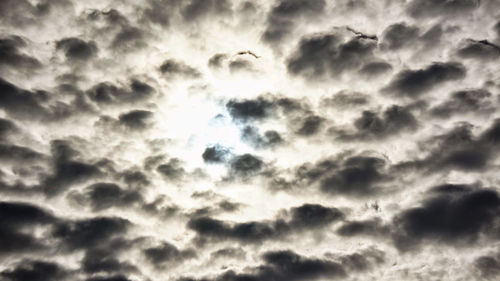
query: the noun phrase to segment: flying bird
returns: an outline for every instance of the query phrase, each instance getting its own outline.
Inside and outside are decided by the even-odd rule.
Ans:
[[[498,51],[500,52],[500,46],[497,45],[488,41],[489,40],[482,40],[466,39],[469,41],[475,43],[481,44],[492,47]]]
[[[353,33],[359,38],[365,39],[378,41],[378,37],[375,35],[367,35],[361,32],[355,30],[348,26],[347,25],[346,29],[351,32]]]
[[[259,58],[261,57],[257,55],[253,52],[249,50],[245,50],[247,51],[240,51],[235,55],[245,55],[247,54],[253,56],[258,59]]]

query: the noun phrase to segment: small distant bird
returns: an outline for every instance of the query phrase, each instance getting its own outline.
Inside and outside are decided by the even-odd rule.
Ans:
[[[247,54],[253,56],[258,59],[259,58],[261,57],[257,55],[253,52],[249,50],[245,50],[247,51],[240,51],[235,55],[245,55]]]
[[[469,41],[475,43],[477,43],[489,46],[494,48],[498,51],[500,51],[500,46],[497,45],[488,41],[489,40],[482,40],[466,39]]]
[[[375,35],[367,35],[361,32],[355,30],[348,26],[347,25],[346,29],[351,32],[355,34],[359,38],[373,40],[378,41],[378,37]]]

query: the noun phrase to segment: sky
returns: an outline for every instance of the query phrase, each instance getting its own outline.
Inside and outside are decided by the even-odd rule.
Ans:
[[[500,280],[500,180],[500,0],[259,0],[1,0],[0,5],[0,281],[252,281],[395,280]]]

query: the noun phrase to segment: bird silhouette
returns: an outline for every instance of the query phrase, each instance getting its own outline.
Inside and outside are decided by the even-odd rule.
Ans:
[[[468,39],[468,41],[475,43],[486,45],[492,47],[498,51],[500,52],[500,46],[497,45],[488,41],[489,40],[480,40]]]
[[[257,55],[253,52],[249,50],[245,50],[247,51],[240,51],[235,55],[245,55],[247,54],[253,56],[258,59],[259,58],[261,57]]]
[[[355,30],[348,26],[347,25],[346,29],[351,32],[353,33],[359,38],[365,39],[378,41],[378,37],[375,35],[367,35],[361,32]]]

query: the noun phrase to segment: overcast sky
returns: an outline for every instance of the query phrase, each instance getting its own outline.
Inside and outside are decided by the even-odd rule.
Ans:
[[[258,0],[0,0],[0,280],[13,281],[287,281],[356,280],[500,280],[500,273],[500,103],[500,0]]]

